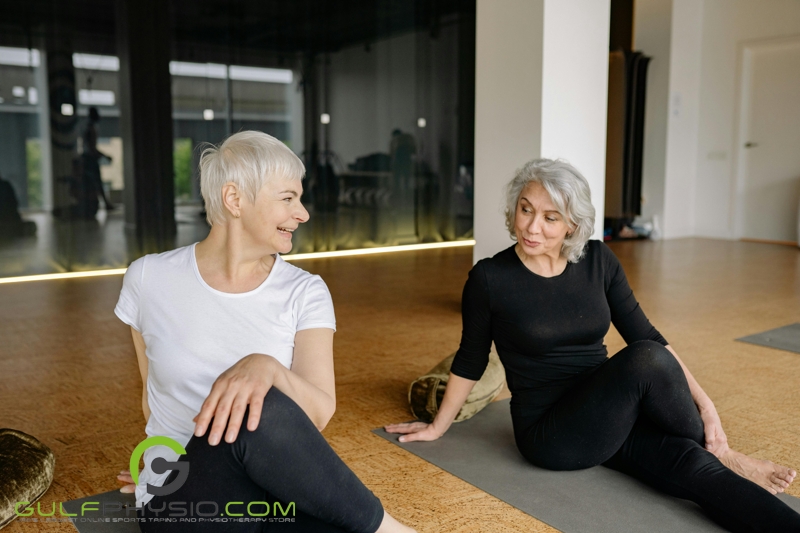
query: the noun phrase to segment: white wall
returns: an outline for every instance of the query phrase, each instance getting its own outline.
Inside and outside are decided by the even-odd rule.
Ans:
[[[699,98],[699,116],[695,219],[695,235],[726,238],[734,238],[733,219],[733,195],[735,191],[735,164],[737,149],[739,73],[742,43],[796,35],[800,35],[800,0],[704,0],[702,32],[702,83]]]
[[[664,237],[704,236],[716,238],[734,238],[734,200],[735,184],[741,51],[742,43],[800,35],[800,2],[796,0],[636,0],[635,47],[653,57],[648,82],[643,179],[643,217],[658,215],[662,222]]]
[[[605,176],[605,153],[610,0],[478,0],[476,30],[475,201],[474,229],[476,241],[474,261],[490,256],[512,244],[504,225],[503,206],[503,187],[513,176],[515,169],[535,157],[565,158],[575,165],[589,180],[597,213],[596,238],[602,235]]]
[[[476,67],[474,232],[476,243],[473,254],[474,261],[490,256],[512,244],[504,225],[503,208],[503,187],[513,176],[515,170],[527,161],[540,155],[541,136],[542,75],[544,0],[478,0],[476,16]]]

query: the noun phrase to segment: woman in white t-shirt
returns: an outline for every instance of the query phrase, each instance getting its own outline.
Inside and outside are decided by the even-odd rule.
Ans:
[[[232,135],[218,147],[208,148],[201,157],[201,187],[211,228],[208,238],[194,245],[136,260],[128,269],[115,313],[130,326],[144,384],[142,402],[148,437],[167,436],[186,448],[182,456],[168,446],[152,446],[143,453],[145,466],[136,485],[128,485],[121,490],[135,493],[142,531],[269,531],[286,526],[292,531],[339,531],[376,532],[411,531],[384,512],[380,502],[338,457],[320,434],[336,410],[332,347],[335,319],[330,295],[323,280],[285,262],[279,254],[292,250],[292,232],[310,217],[300,201],[305,170],[299,158],[281,142],[261,132],[247,131]],[[124,471],[118,479],[132,484],[131,472]]]

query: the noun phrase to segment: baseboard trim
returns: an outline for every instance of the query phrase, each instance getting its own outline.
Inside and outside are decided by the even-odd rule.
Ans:
[[[747,242],[759,243],[768,244],[775,244],[796,247],[798,247],[798,242],[793,241],[777,240],[763,239],[745,238],[741,238],[740,241]]]

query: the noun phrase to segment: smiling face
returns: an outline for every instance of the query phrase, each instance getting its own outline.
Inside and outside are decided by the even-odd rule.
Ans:
[[[567,233],[571,231],[570,225],[558,211],[544,187],[537,182],[530,182],[522,191],[517,202],[515,218],[515,232],[521,252],[529,256],[546,254],[556,257],[560,254]]]
[[[301,181],[277,177],[268,181],[257,194],[255,203],[251,203],[246,199],[242,200],[241,219],[244,230],[255,245],[271,253],[289,253],[292,248],[292,232],[302,223],[306,222],[309,218],[309,214],[300,201],[303,189]]]

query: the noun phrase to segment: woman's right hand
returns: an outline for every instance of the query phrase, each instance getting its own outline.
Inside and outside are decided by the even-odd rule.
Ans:
[[[125,484],[125,485],[118,490],[123,493],[135,493],[136,485],[133,481],[131,474],[129,470],[122,470],[117,477],[118,480]]]
[[[444,433],[437,430],[434,425],[423,422],[412,422],[408,423],[401,423],[384,426],[386,433],[398,433],[403,435],[397,439],[401,442],[426,441],[432,441],[441,437]]]
[[[438,439],[449,429],[466,400],[476,381],[460,377],[450,373],[443,399],[433,422],[429,424],[424,422],[413,422],[388,425],[383,428],[389,433],[398,433],[403,435],[399,438],[399,442],[430,441]]]

